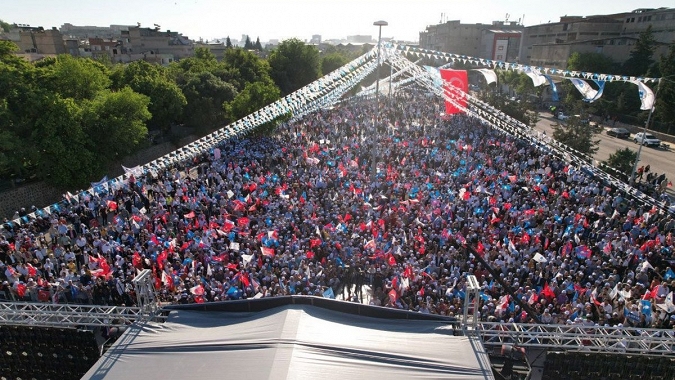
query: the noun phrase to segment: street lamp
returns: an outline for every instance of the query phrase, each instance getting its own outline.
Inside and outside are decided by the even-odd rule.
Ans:
[[[389,24],[385,21],[381,20],[373,23],[373,25],[379,27],[379,31],[377,47],[377,57],[376,80],[376,108],[375,129],[376,133],[378,131],[379,109],[379,87],[380,67],[381,45],[381,34],[382,26],[386,26]],[[377,153],[374,148],[373,152],[374,156],[373,158],[372,169],[373,178],[375,178],[377,173]]]

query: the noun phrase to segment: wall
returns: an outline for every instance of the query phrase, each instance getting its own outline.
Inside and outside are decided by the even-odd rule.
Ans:
[[[17,210],[23,207],[28,210],[33,205],[40,209],[62,200],[62,195],[64,191],[59,190],[43,182],[39,182],[26,185],[0,193],[0,218],[11,218]],[[121,164],[127,167],[131,167],[144,164],[160,157],[175,150],[175,146],[169,142],[164,143],[152,146],[140,151],[133,155],[124,159]],[[124,173],[119,163],[117,164],[109,170],[108,177],[113,178]],[[197,136],[191,135],[184,138],[179,141],[179,146],[183,146],[197,139]],[[93,182],[99,179],[92,179]]]

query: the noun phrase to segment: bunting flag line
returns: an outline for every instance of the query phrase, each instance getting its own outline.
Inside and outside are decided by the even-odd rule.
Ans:
[[[550,86],[551,92],[551,97],[552,101],[557,102],[559,101],[558,90],[557,92],[557,87],[550,75],[544,75],[544,76],[547,80]]]
[[[638,91],[639,97],[641,101],[641,105],[640,110],[651,110],[654,104],[655,100],[655,96],[651,89],[642,82],[638,81],[630,81],[638,86]]]
[[[586,102],[591,103],[600,98],[604,90],[605,81],[594,81],[598,86],[598,90],[593,89],[585,80],[574,78],[570,78],[570,80],[581,94]]]
[[[484,77],[488,85],[492,83],[496,83],[497,81],[497,75],[494,70],[488,69],[482,68],[484,69],[473,69],[476,71],[480,72]]]

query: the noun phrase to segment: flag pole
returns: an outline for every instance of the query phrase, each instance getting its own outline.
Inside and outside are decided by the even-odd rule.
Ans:
[[[645,122],[642,133],[643,133],[643,141],[640,143],[637,154],[636,159],[633,166],[630,179],[631,186],[634,182],[637,168],[640,158],[641,151],[644,144],[644,138],[653,114],[655,107],[656,103],[656,99],[661,86],[661,83],[663,78],[659,78],[659,82],[658,83],[656,92],[654,96],[654,101],[650,110],[647,121]]]

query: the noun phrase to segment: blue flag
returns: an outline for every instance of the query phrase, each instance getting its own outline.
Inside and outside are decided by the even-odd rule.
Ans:
[[[667,281],[672,279],[675,278],[675,273],[672,268],[669,267],[666,272],[664,278]]]
[[[323,297],[326,298],[334,299],[335,297],[333,290],[331,287],[328,287],[323,293]]]

